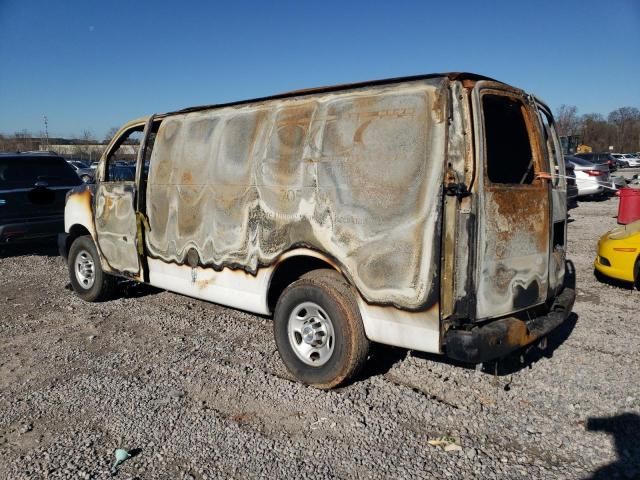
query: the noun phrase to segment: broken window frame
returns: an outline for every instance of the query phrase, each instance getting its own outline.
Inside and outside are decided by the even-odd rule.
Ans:
[[[539,188],[540,182],[538,175],[543,169],[543,160],[540,156],[541,146],[537,144],[536,128],[539,121],[537,118],[532,118],[532,111],[526,98],[513,92],[491,88],[483,88],[480,92],[479,102],[480,108],[480,116],[482,123],[482,137],[484,156],[485,160],[482,166],[485,184],[489,189],[493,186],[503,188],[521,188],[532,189]],[[484,99],[486,95],[504,97],[519,103],[527,132],[531,154],[533,173],[533,180],[529,183],[505,183],[493,181],[489,175],[489,155],[487,137],[487,125],[485,116]]]

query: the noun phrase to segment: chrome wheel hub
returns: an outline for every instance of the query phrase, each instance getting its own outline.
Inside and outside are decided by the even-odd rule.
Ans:
[[[85,250],[81,250],[77,255],[75,261],[75,270],[76,278],[81,287],[88,290],[93,286],[95,279],[95,265],[92,256]]]
[[[316,366],[324,365],[332,356],[335,344],[333,323],[327,313],[318,305],[313,302],[305,302],[296,306],[290,314],[288,324],[288,336],[292,349],[298,358],[307,365]]]

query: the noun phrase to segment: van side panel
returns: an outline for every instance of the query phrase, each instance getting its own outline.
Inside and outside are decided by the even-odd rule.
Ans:
[[[373,87],[172,115],[163,120],[154,145],[148,179],[147,210],[150,229],[146,236],[149,256],[180,265],[188,263],[220,269],[242,269],[255,276],[261,268],[271,266],[282,253],[300,246],[325,253],[336,262],[368,303],[389,304],[408,310],[428,310],[439,301],[440,219],[446,132],[446,79],[431,79],[386,86]]]

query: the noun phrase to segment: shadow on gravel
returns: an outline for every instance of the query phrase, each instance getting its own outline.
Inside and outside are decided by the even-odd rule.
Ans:
[[[120,280],[118,283],[118,290],[113,299],[122,298],[138,298],[157,294],[165,291],[147,284],[144,284],[128,280]],[[66,290],[73,291],[73,285],[69,282],[64,287]]]
[[[375,376],[386,374],[396,363],[400,362],[406,358],[408,353],[407,349],[397,347],[393,347],[380,344],[373,344],[369,357],[362,370],[354,381],[354,383]]]
[[[34,240],[8,244],[0,244],[0,258],[8,258],[20,256],[31,255],[56,257],[59,256],[57,244],[57,240],[54,238],[49,239]]]
[[[613,195],[600,195],[596,196],[589,196],[581,197],[580,200],[582,202],[604,202],[609,200]]]
[[[493,375],[503,376],[510,375],[527,368],[532,368],[532,365],[544,358],[552,358],[555,351],[558,348],[567,340],[573,331],[579,318],[577,314],[571,312],[567,320],[546,336],[546,346],[542,347],[536,345],[530,346],[522,350],[517,351],[501,359],[495,361],[487,362],[482,365],[482,372]]]
[[[614,442],[618,460],[597,470],[590,479],[595,480],[602,480],[614,478],[623,478],[636,479],[640,478],[640,416],[634,413],[624,413],[611,417],[592,417],[587,420],[586,427],[587,431],[601,431],[612,435]]]
[[[544,358],[552,358],[555,350],[566,341],[574,329],[578,319],[578,315],[572,312],[564,323],[547,335],[546,340],[546,344],[543,348],[538,345],[534,344],[524,349],[518,350],[503,358],[488,362],[486,362],[479,366],[480,372],[495,376],[507,376],[528,368],[532,368],[532,365]],[[410,353],[417,358],[421,358],[427,360],[450,365],[461,368],[475,370],[479,368],[475,365],[461,362],[453,360],[441,355],[415,351]],[[504,388],[509,391],[510,387],[508,383]]]
[[[120,293],[119,298],[137,298],[144,297],[150,295],[154,295],[163,292],[164,290],[154,287],[150,285],[127,280],[124,280],[118,283],[118,293]]]

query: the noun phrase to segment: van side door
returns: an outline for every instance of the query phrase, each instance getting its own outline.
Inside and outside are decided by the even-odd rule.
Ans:
[[[510,314],[545,302],[548,291],[548,271],[550,232],[550,211],[549,168],[546,156],[542,154],[540,125],[534,101],[520,91],[496,83],[483,81],[476,84],[473,94],[477,171],[477,179],[480,183],[480,194],[478,200],[477,255],[475,277],[477,301],[476,320]]]
[[[136,173],[140,164],[141,146],[144,137],[145,123],[125,126],[114,138],[104,155],[99,168],[95,197],[95,222],[98,246],[103,258],[113,272],[141,279],[141,268],[137,245],[137,227],[136,214],[137,198]]]

